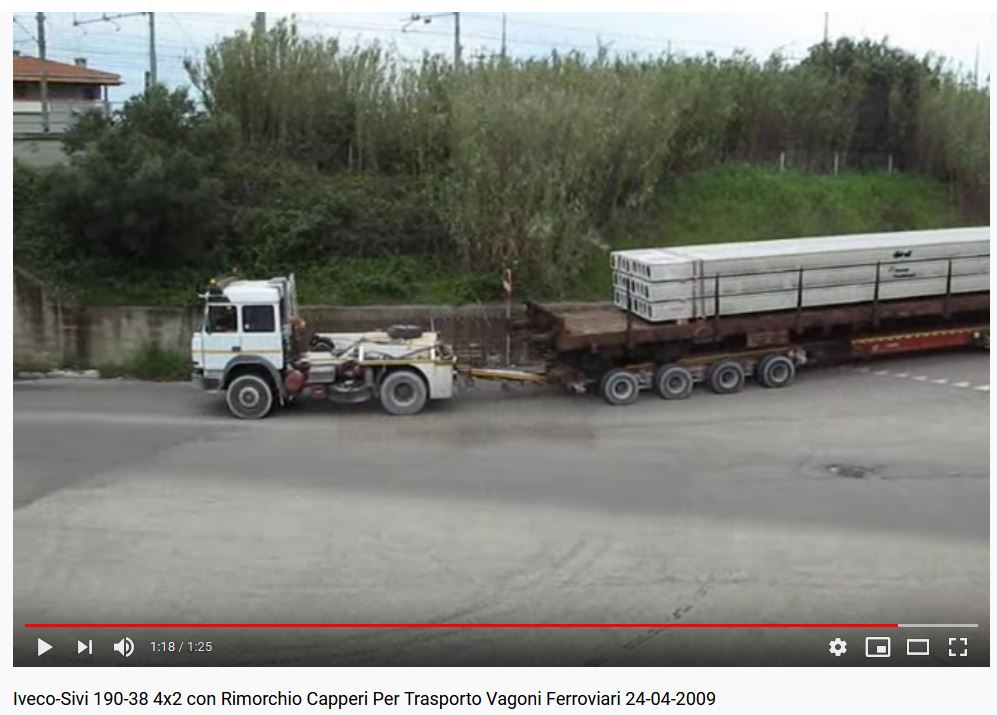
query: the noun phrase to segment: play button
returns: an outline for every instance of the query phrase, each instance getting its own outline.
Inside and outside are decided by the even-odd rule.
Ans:
[[[37,638],[37,655],[40,656],[47,652],[54,647],[40,638]]]

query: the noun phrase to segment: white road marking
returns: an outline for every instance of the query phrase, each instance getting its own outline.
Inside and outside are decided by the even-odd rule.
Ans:
[[[906,379],[911,379],[919,382],[940,385],[948,385],[959,388],[968,389],[972,389],[983,392],[989,392],[989,384],[973,386],[969,381],[952,382],[953,378],[942,377],[940,378],[930,378],[930,376],[921,374],[912,374],[908,372],[893,371],[886,369],[881,369],[873,370],[867,366],[851,366],[850,369],[855,372]]]

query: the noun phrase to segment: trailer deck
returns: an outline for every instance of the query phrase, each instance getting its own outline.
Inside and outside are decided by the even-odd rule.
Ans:
[[[810,332],[830,334],[835,328],[847,327],[854,333],[875,331],[881,328],[906,324],[916,325],[919,321],[940,318],[952,325],[978,323],[989,318],[989,291],[924,298],[872,302],[841,306],[805,308],[745,316],[725,316],[665,323],[651,323],[609,304],[592,306],[526,304],[530,326],[549,335],[556,350],[561,352],[590,351],[615,348],[629,349],[644,345],[673,342],[711,343],[738,336],[745,336],[747,348],[789,342],[791,335],[799,336]]]

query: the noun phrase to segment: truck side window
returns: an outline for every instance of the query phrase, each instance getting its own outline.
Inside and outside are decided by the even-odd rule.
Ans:
[[[243,332],[252,333],[263,333],[274,332],[275,328],[274,309],[272,305],[263,305],[261,306],[245,306],[242,308],[243,318]]]
[[[219,333],[236,332],[237,328],[237,314],[235,306],[210,306],[208,313],[208,318],[207,322],[210,333]]]

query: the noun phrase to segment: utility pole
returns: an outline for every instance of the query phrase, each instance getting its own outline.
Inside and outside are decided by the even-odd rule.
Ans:
[[[149,62],[150,68],[149,72],[150,82],[150,88],[154,86],[158,83],[157,70],[157,62],[155,42],[155,12],[148,12],[149,32]]]
[[[148,82],[150,86],[154,85],[158,82],[155,31],[155,13],[151,12],[130,12],[110,15],[106,13],[102,13],[100,17],[83,20],[79,20],[75,19],[75,13],[73,23],[74,27],[98,22],[110,22],[113,24],[115,20],[145,15],[148,16],[149,32],[149,59]]]
[[[829,41],[829,12],[824,12],[824,22],[823,41],[826,45]]]
[[[40,87],[40,92],[42,115],[42,128],[44,133],[50,132],[47,71],[45,24],[45,16],[44,12],[37,12],[36,16],[37,26],[37,37],[39,58],[41,66]]]
[[[503,60],[506,58],[507,44],[507,13],[502,12],[502,23],[501,46],[501,57]]]
[[[254,29],[257,35],[261,36],[265,34],[266,30],[266,12],[256,12],[255,14]]]
[[[440,13],[429,15],[425,15],[413,13],[406,19],[401,31],[405,33],[413,23],[420,22],[426,24],[430,24],[434,18],[442,17],[452,15],[454,19],[454,39],[453,58],[455,70],[461,66],[460,18],[460,12],[454,12],[450,13]]]
[[[979,74],[979,44],[977,43],[975,51],[974,64],[973,79],[974,89],[979,89],[979,84],[978,80]]]

